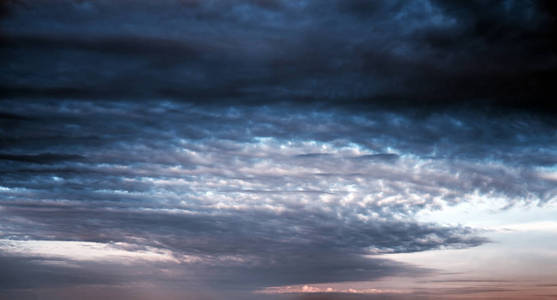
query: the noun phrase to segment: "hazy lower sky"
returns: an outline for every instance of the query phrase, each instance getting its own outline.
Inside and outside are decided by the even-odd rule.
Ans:
[[[554,1],[473,1],[255,0],[245,1],[193,0],[131,1],[11,0],[0,2],[0,299],[210,300],[437,299],[557,299],[557,95],[554,79],[557,69],[556,37],[557,8]]]

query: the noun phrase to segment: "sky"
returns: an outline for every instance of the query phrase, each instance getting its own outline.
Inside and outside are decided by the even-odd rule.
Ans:
[[[118,0],[1,0],[0,4],[0,299],[212,300],[511,299],[557,299],[557,89],[553,79],[557,69],[557,6],[554,1],[326,0]]]

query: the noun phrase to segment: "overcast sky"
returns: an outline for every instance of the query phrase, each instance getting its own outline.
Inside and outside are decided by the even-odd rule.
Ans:
[[[553,78],[557,70],[555,2],[549,1],[464,1],[262,0],[240,1],[197,0],[127,1],[13,0],[0,3],[0,299],[215,299],[529,299],[557,298],[557,183],[557,93]]]

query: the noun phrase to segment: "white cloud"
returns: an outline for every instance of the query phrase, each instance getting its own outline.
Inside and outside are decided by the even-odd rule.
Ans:
[[[192,261],[191,257],[178,258],[169,250],[151,247],[146,247],[142,246],[139,250],[137,245],[122,243],[104,243],[73,241],[30,240],[14,240],[0,239],[0,251],[6,254],[20,256],[37,256],[42,258],[61,259],[65,259],[75,261],[92,261],[122,263],[124,264],[142,261],[147,262],[168,262],[179,263],[182,259]]]

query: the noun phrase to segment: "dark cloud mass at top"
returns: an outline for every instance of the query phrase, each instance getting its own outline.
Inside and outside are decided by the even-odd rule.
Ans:
[[[557,134],[555,93],[555,4],[551,1],[277,1],[269,0],[237,1],[21,1],[2,1],[0,15],[0,244],[0,293],[20,298],[38,288],[83,285],[117,286],[129,283],[148,282],[171,289],[247,292],[271,286],[369,280],[400,274],[415,276],[433,272],[372,255],[479,246],[488,241],[474,228],[421,222],[415,217],[419,212],[464,203],[479,197],[502,198],[507,209],[518,203],[542,206],[556,197]],[[166,260],[120,264],[54,257],[16,249],[21,242],[83,242],[88,247],[106,246],[128,252],[165,254]]]
[[[470,1],[459,3],[443,1],[178,1],[165,0],[156,2],[138,1],[125,2],[23,1],[6,2],[3,9],[7,13],[2,22],[2,90],[4,95],[13,98],[149,99],[158,98],[204,102],[240,101],[259,104],[274,101],[295,100],[334,101],[342,104],[407,105],[445,106],[449,104],[486,105],[554,112],[555,91],[552,83],[555,67],[555,5],[550,1]]]

